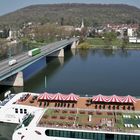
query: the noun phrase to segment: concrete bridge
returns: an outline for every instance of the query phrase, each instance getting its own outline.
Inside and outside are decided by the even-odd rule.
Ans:
[[[57,42],[46,45],[41,47],[41,53],[38,54],[32,57],[30,57],[28,56],[28,52],[26,52],[22,54],[16,56],[13,58],[17,60],[17,64],[10,66],[8,65],[9,59],[7,59],[3,61],[0,62],[0,85],[20,86],[24,86],[24,84],[23,74],[22,70],[39,60],[44,57],[52,56],[57,57],[64,57],[64,49],[67,48],[75,49],[79,42],[80,41],[76,38],[72,38],[70,39],[62,40]]]

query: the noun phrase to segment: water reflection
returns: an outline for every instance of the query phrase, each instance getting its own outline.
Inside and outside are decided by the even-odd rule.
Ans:
[[[79,49],[78,52],[79,55],[82,60],[87,60],[88,55],[89,53],[89,49]]]
[[[97,54],[101,56],[102,57],[112,57],[120,55],[118,56],[122,57],[130,57],[130,56],[132,52],[129,50],[120,50],[106,49],[98,50],[92,49],[91,52],[93,55]]]

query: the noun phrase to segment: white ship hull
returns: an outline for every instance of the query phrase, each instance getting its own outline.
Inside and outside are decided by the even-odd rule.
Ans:
[[[19,98],[28,93],[22,92],[24,93],[19,93],[15,95],[12,99],[8,99],[7,97],[6,101],[4,99],[4,102],[7,102],[3,105],[1,103],[0,108],[0,122],[12,123],[19,124],[22,120],[25,115],[30,113],[40,108],[37,107],[24,105],[14,103],[17,102]]]

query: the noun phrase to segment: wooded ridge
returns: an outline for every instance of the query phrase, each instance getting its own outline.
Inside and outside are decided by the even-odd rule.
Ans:
[[[23,8],[11,13],[1,16],[0,17],[0,25],[11,25],[15,26],[20,25],[27,22],[36,22],[41,23],[54,22],[59,24],[63,22],[64,25],[72,25],[76,26],[80,25],[82,19],[84,19],[85,24],[88,26],[95,26],[99,24],[114,23],[140,23],[140,9],[133,6],[126,5],[120,4],[45,4],[41,5],[34,5]]]

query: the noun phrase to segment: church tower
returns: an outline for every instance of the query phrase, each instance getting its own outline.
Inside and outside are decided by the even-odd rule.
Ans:
[[[82,19],[81,29],[84,28],[84,20]]]

